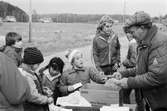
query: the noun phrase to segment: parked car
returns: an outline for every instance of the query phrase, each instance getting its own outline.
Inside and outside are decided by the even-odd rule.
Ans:
[[[4,22],[16,22],[16,18],[13,16],[6,16],[4,20]]]
[[[53,21],[52,20],[51,18],[43,18],[39,19],[39,22],[45,23],[49,23]]]

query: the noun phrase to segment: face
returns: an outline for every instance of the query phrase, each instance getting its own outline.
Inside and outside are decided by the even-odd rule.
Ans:
[[[36,64],[31,66],[31,70],[33,71],[37,70],[40,64]]]
[[[50,75],[52,76],[56,76],[61,73],[59,72],[61,71],[55,70],[51,67],[50,66],[49,71]]]
[[[21,41],[16,41],[14,45],[16,48],[22,48],[23,46],[23,42]]]
[[[129,32],[137,42],[141,41],[141,39],[142,41],[145,36],[144,30],[140,27],[137,27],[133,26],[129,28]]]
[[[106,23],[103,28],[103,30],[106,34],[110,34],[112,30],[113,23]]]
[[[129,33],[126,33],[126,36],[129,42],[130,41],[133,39],[133,35]]]
[[[83,57],[82,53],[78,52],[75,56],[72,64],[74,67],[81,68],[83,67]]]

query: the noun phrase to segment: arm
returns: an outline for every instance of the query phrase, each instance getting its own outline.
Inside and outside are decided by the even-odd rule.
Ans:
[[[89,75],[91,79],[92,80],[97,83],[102,84],[104,84],[106,80],[106,77],[103,75],[98,71],[94,68],[92,67],[90,67],[89,70]]]
[[[124,77],[132,77],[136,76],[136,68],[130,68],[123,71],[120,71],[120,72],[123,78]]]
[[[100,63],[99,59],[100,61],[99,56],[99,50],[97,45],[96,36],[93,40],[93,57],[95,64],[95,65],[97,69],[97,70],[102,71],[102,69],[100,67]]]
[[[134,43],[132,44],[130,44],[128,51],[127,57],[125,61],[124,60],[123,65],[127,67],[127,68],[131,68],[136,66],[136,54],[137,56],[136,48],[136,44]]]
[[[43,95],[38,92],[36,85],[32,79],[33,78],[27,77],[28,82],[30,87],[31,95],[31,96],[28,100],[28,101],[40,104],[47,104],[48,102],[48,97]]]
[[[12,62],[13,61],[4,55],[5,54],[0,53],[0,89],[1,89],[0,91],[4,96],[10,104],[20,104],[26,100],[30,97],[30,88],[27,81],[25,77],[21,75],[15,64]]]
[[[166,75],[167,69],[167,45],[165,44],[162,45],[155,49],[151,52],[148,59],[149,59],[148,64],[149,65],[148,68],[148,72],[145,73],[141,75],[139,75],[135,77],[128,78],[128,87],[133,88],[150,88],[160,86],[164,84],[166,84],[167,80],[167,73]]]
[[[60,77],[60,82],[59,86],[58,86],[60,91],[63,96],[66,95],[68,95],[69,94],[68,89],[67,80],[65,74],[66,73],[62,74],[61,79]]]

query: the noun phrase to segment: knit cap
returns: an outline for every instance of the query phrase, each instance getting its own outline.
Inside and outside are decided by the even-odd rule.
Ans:
[[[26,64],[32,65],[42,63],[44,60],[43,56],[40,50],[35,47],[29,47],[24,50],[23,62]]]

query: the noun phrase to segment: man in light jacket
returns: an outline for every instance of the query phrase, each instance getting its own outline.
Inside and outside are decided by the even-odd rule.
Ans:
[[[22,76],[18,70],[16,65],[11,61],[13,60],[2,53],[0,51],[0,111],[24,111],[23,108],[23,103],[26,99],[30,97],[30,89],[27,80]]]

